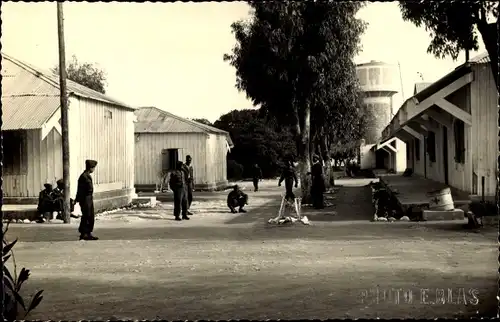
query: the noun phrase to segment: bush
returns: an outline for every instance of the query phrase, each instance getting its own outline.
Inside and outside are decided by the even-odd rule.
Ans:
[[[233,180],[241,180],[243,175],[244,169],[242,165],[237,162],[233,160],[228,160],[227,163],[227,175],[228,179]]]
[[[32,298],[28,306],[26,306],[24,300],[19,293],[24,282],[26,282],[30,275],[30,269],[22,268],[18,276],[17,273],[17,268],[14,255],[12,249],[17,242],[17,239],[10,243],[6,240],[5,235],[8,230],[8,224],[3,234],[3,248],[2,259],[4,266],[3,270],[4,274],[4,317],[6,321],[22,320],[26,319],[27,315],[39,305],[43,298],[42,294],[43,290],[38,291]],[[14,275],[13,277],[6,264],[11,256],[13,260]]]

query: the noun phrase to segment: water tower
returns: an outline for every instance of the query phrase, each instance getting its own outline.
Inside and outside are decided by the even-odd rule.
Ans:
[[[367,119],[367,126],[363,142],[360,148],[360,162],[361,168],[367,169],[372,168],[396,168],[396,159],[392,160],[390,155],[385,151],[375,151],[374,145],[379,143],[382,133],[385,128],[390,122],[394,114],[393,97],[400,90],[400,78],[398,65],[385,63],[378,61],[370,61],[370,62],[357,65],[356,70],[357,74],[363,94],[363,103]],[[405,154],[403,155],[406,159],[406,151],[404,143],[400,141],[392,144],[404,146]]]

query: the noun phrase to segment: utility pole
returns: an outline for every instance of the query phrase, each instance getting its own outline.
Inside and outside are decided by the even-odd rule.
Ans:
[[[59,51],[59,65],[60,87],[61,124],[62,134],[62,150],[63,172],[64,191],[63,214],[64,223],[70,223],[70,182],[69,178],[70,174],[69,142],[68,131],[68,100],[66,86],[66,73],[65,54],[63,6],[62,2],[57,2],[57,17],[58,29]]]

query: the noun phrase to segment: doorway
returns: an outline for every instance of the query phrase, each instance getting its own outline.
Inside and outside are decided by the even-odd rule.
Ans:
[[[382,149],[375,151],[375,157],[376,161],[375,163],[376,169],[384,169],[385,167],[385,159],[387,152],[384,152],[386,151]]]
[[[449,167],[448,156],[448,130],[447,128],[443,126],[442,128],[443,138],[443,150],[442,148],[443,154],[443,162],[444,168],[443,166],[444,172],[444,182],[447,186],[449,183],[449,170],[448,165]]]

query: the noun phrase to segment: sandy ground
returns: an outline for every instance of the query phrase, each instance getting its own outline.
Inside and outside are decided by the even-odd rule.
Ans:
[[[249,191],[250,201],[247,214],[230,214],[225,207],[225,193],[215,193],[212,199],[194,204],[192,221],[173,222],[171,205],[163,204],[155,209],[139,209],[100,216],[94,233],[102,239],[94,242],[77,242],[76,221],[71,224],[11,225],[9,236],[21,239],[15,249],[17,264],[32,269],[32,275],[24,290],[26,295],[44,288],[44,301],[29,319],[77,320],[84,319],[152,319],[159,318],[171,320],[224,319],[312,319],[341,318],[426,318],[476,316],[491,316],[495,314],[498,269],[497,228],[490,227],[474,233],[463,230],[461,222],[412,223],[408,222],[370,223],[373,212],[367,180],[348,179],[337,183],[343,185],[330,200],[335,205],[320,212],[304,208],[304,213],[311,219],[312,225],[273,226],[266,221],[277,214],[281,190],[274,182],[264,182],[260,192]]]

